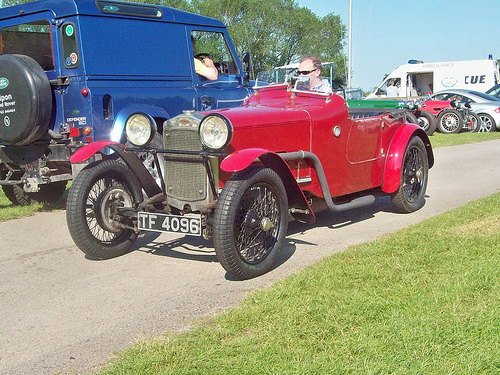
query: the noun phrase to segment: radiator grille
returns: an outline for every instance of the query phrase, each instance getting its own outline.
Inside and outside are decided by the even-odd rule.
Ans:
[[[207,176],[205,167],[201,156],[185,155],[174,155],[166,154],[166,171],[165,175],[167,194],[168,198],[173,198],[182,202],[189,202],[204,201],[207,197]],[[165,148],[171,150],[198,151],[203,148],[199,139],[197,128],[169,128],[165,133]]]

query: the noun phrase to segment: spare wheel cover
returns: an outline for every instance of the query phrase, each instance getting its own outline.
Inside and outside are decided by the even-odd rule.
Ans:
[[[52,94],[49,81],[43,69],[34,59],[24,55],[0,55],[0,142],[9,145],[26,145],[38,139],[47,131],[52,111]]]

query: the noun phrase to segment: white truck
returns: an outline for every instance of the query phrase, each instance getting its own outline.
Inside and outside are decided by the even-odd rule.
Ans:
[[[496,60],[486,59],[484,60],[458,61],[447,62],[425,63],[415,60],[410,60],[408,64],[401,65],[385,78],[381,85],[372,93],[368,95],[367,99],[386,98],[410,98],[422,96],[426,96],[432,93],[451,88],[458,89],[469,89],[477,91],[484,92],[496,84],[500,82],[499,64]],[[397,89],[397,95],[395,88],[389,86],[395,86]]]

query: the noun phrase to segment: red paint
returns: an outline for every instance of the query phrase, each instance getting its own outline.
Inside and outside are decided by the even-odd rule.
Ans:
[[[72,163],[76,163],[84,161],[96,154],[100,150],[105,147],[109,145],[122,145],[119,143],[107,140],[101,140],[87,145],[79,149],[71,156],[70,160]]]
[[[260,90],[241,107],[218,111],[230,120],[234,129],[234,135],[231,143],[225,150],[232,154],[221,162],[221,169],[227,172],[233,172],[245,169],[261,155],[270,152],[278,154],[299,151],[313,152],[319,159],[323,168],[332,197],[337,197],[374,188],[382,188],[386,183],[391,193],[394,186],[399,186],[401,161],[397,153],[401,149],[403,153],[409,138],[419,127],[406,124],[402,118],[394,118],[387,114],[357,119],[350,119],[346,104],[341,97],[333,95],[328,102],[324,96],[302,93],[294,97],[289,91],[280,87],[268,87]],[[287,161],[294,177],[299,179],[301,189],[316,196],[324,197],[315,171],[308,160]],[[398,130],[406,135],[393,140]],[[341,130],[339,137],[334,134],[334,128]]]

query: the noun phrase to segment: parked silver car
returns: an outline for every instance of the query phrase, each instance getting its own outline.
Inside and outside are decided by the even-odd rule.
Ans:
[[[488,94],[498,98],[500,98],[500,84],[497,84],[491,88],[485,92]]]
[[[482,125],[480,132],[488,132],[497,130],[500,131],[500,99],[490,95],[480,92],[471,90],[459,89],[449,89],[440,91],[431,95],[431,100],[455,100],[463,104],[470,103],[472,111],[480,117]]]

